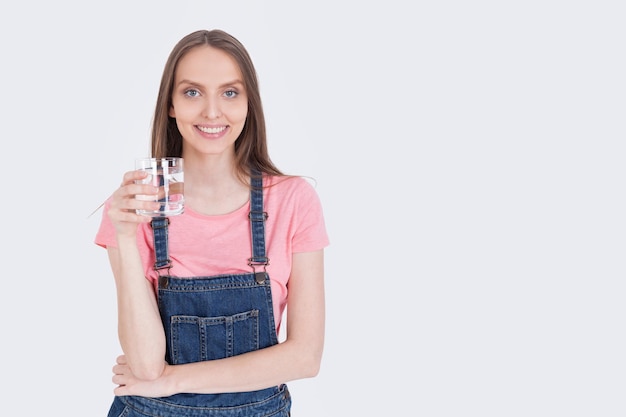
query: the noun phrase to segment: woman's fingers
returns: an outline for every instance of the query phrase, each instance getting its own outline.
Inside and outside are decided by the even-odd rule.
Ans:
[[[129,171],[124,174],[121,185],[112,195],[109,210],[109,216],[112,221],[116,223],[122,222],[139,223],[150,222],[150,217],[137,214],[137,210],[144,210],[151,211],[158,210],[160,206],[155,197],[159,191],[158,187],[148,184],[140,183],[149,175],[145,172],[139,171]]]

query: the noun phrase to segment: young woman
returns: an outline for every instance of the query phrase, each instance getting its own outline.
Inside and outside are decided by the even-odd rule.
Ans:
[[[137,200],[135,194],[157,194],[155,187],[137,183],[145,177],[139,170],[125,173],[120,187],[107,200],[95,243],[107,249],[117,291],[119,341],[123,351],[113,368],[114,400],[108,416],[289,416],[291,401],[286,382],[318,375],[323,350],[325,317],[323,249],[329,244],[319,198],[311,184],[301,177],[283,174],[271,161],[267,149],[265,125],[256,72],[246,49],[238,40],[221,30],[199,31],[184,36],[173,49],[164,68],[153,121],[152,157],[183,156],[185,208],[181,215],[155,219],[135,213],[137,209],[157,209],[159,203]],[[285,340],[277,340],[285,307],[287,312]]]

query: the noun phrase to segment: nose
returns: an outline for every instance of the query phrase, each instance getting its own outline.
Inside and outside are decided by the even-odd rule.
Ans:
[[[203,116],[209,119],[215,119],[219,118],[222,114],[219,101],[218,99],[209,97],[206,101],[203,112]]]

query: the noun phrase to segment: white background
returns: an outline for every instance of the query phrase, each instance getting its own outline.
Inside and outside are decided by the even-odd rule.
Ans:
[[[4,2],[0,9],[2,184],[1,364],[4,409],[19,408],[19,415],[105,416],[112,398],[111,367],[118,353],[114,286],[105,251],[92,243],[102,212],[89,216],[118,184],[135,157],[148,155],[150,121],[163,65],[171,48],[184,35],[198,29],[222,28],[246,44],[257,67],[267,119],[271,156],[284,171],[315,177],[332,243],[327,252],[327,342],[320,376],[291,383],[294,416],[626,416],[624,267],[625,233],[624,208],[626,75],[624,9],[620,1],[333,1],[290,2],[222,1],[79,2],[69,1]]]

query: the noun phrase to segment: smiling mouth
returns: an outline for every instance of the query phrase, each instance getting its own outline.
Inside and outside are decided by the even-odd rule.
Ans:
[[[225,126],[212,128],[207,127],[197,126],[198,129],[205,133],[211,134],[215,134],[223,132],[226,128]]]

